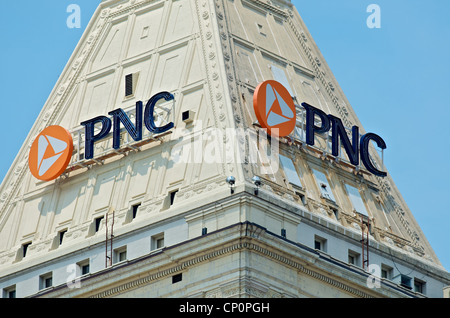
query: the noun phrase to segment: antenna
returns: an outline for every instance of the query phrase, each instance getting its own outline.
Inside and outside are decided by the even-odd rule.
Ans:
[[[114,219],[115,213],[114,209],[111,208],[106,214],[106,231],[105,252],[105,268],[109,267],[107,266],[112,266],[113,250],[113,240],[114,236],[113,232],[114,228]],[[110,227],[112,228],[108,232],[109,228],[108,222],[109,220],[109,215],[112,214],[112,219]]]
[[[370,267],[369,266],[369,240],[370,224],[370,220],[368,217],[366,222],[363,217],[365,216],[361,215],[361,226],[362,234],[361,238],[362,248],[362,263],[363,269]],[[366,225],[367,226],[367,228],[366,237],[364,231]]]

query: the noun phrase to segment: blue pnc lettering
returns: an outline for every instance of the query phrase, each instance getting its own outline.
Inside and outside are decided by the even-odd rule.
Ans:
[[[374,167],[370,159],[369,150],[369,145],[371,140],[375,141],[378,147],[382,149],[387,149],[386,144],[383,139],[379,136],[373,133],[368,133],[361,137],[360,143],[361,155],[361,160],[366,168],[372,173],[375,175],[382,177],[386,177],[387,173],[379,170]]]
[[[99,140],[100,140],[108,135],[111,129],[112,124],[110,119],[104,116],[100,116],[90,120],[80,123],[85,126],[85,159],[92,159],[94,155],[94,143]],[[97,134],[95,134],[95,123],[101,123],[102,125],[101,131]]]
[[[330,124],[328,116],[323,111],[312,106],[306,103],[302,103],[302,105],[306,110],[306,144],[313,146],[314,144],[314,134],[318,132],[318,134],[327,132],[330,128]],[[317,127],[315,124],[315,115],[319,116],[321,120],[321,127]]]
[[[316,133],[318,134],[325,133],[332,129],[332,155],[336,157],[339,156],[339,152],[340,142],[341,142],[351,163],[356,166],[359,165],[360,159],[369,172],[380,177],[385,177],[387,173],[379,170],[371,163],[369,152],[369,145],[371,140],[375,141],[378,147],[382,149],[386,149],[386,145],[383,139],[379,136],[373,133],[366,134],[359,140],[359,129],[356,125],[352,127],[352,143],[341,120],[333,115],[328,115],[321,110],[314,107],[306,103],[302,103],[302,105],[306,111],[306,144],[313,146],[314,144],[314,137]],[[315,118],[316,114],[321,119],[321,127],[315,125]]]
[[[133,140],[138,141],[142,140],[143,133],[142,132],[143,125],[142,124],[142,115],[143,105],[141,101],[136,102],[135,126],[125,112],[120,108],[110,112],[108,114],[113,116],[114,129],[113,130],[113,149],[120,149],[120,123],[122,123],[127,131],[133,139]]]
[[[147,103],[144,116],[144,120],[146,128],[152,133],[157,134],[163,133],[173,128],[174,124],[173,122],[169,123],[164,126],[160,127],[156,127],[154,120],[154,109],[156,104],[159,100],[164,99],[167,101],[174,100],[174,96],[168,92],[160,92],[152,97]]]
[[[143,137],[143,123],[149,131],[154,134],[160,134],[166,132],[174,127],[174,123],[171,122],[161,127],[157,127],[155,123],[154,112],[155,107],[158,101],[162,99],[167,101],[174,100],[174,96],[167,92],[161,92],[151,97],[147,104],[144,113],[143,110],[143,105],[142,101],[136,102],[135,124],[133,124],[131,120],[124,110],[119,108],[108,113],[112,118],[112,120],[105,116],[101,116],[82,122],[81,125],[85,126],[85,159],[92,159],[94,156],[94,143],[106,137],[110,132],[113,125],[113,149],[119,149],[120,147],[121,123],[134,141],[140,141]],[[95,124],[101,124],[101,131],[95,134]]]

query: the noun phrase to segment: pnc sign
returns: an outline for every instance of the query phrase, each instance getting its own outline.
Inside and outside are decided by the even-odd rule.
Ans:
[[[352,127],[352,131],[351,142],[341,119],[330,114],[328,115],[321,110],[306,103],[301,103],[306,111],[306,120],[305,127],[307,144],[313,146],[315,142],[314,137],[316,133],[321,134],[329,132],[331,128],[332,155],[338,158],[341,142],[352,165],[358,166],[361,160],[367,170],[373,174],[384,178],[388,173],[379,170],[374,166],[370,158],[369,151],[369,147],[370,141],[374,141],[380,149],[386,149],[386,144],[381,137],[373,133],[367,133],[359,138],[359,129],[356,125]],[[296,114],[295,105],[292,98],[286,88],[281,84],[273,80],[269,80],[259,84],[254,93],[253,100],[254,112],[262,128],[266,129],[268,134],[277,137],[285,137],[292,133],[296,124]],[[315,121],[316,116],[320,118],[321,122],[321,126],[316,126]]]
[[[120,108],[108,113],[112,118],[105,116],[99,116],[81,123],[85,128],[85,150],[84,159],[90,159],[94,158],[94,143],[106,138],[112,130],[113,142],[113,149],[120,149],[121,124],[135,141],[140,141],[143,137],[143,125],[153,134],[160,134],[166,132],[174,127],[174,123],[171,122],[161,127],[156,126],[155,122],[154,111],[156,104],[161,100],[169,101],[174,100],[174,96],[168,92],[161,92],[151,97],[144,110],[142,101],[136,102],[136,109],[135,122],[133,123],[124,110]],[[61,126],[51,126],[44,129],[37,137],[31,147],[29,155],[29,169],[33,176],[42,181],[50,181],[59,177],[67,168],[71,160],[73,152],[73,139],[71,133]],[[97,126],[101,126],[100,130],[96,132]]]

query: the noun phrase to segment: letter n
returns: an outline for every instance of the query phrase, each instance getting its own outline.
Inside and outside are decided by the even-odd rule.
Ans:
[[[352,134],[353,146],[351,143],[346,131],[345,127],[340,119],[332,115],[328,115],[329,119],[332,124],[332,155],[336,157],[339,155],[339,138],[343,145],[349,159],[352,164],[356,166],[359,165],[359,129],[356,125],[352,127]]]

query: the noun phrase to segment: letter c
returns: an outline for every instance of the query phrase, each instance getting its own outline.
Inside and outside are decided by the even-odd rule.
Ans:
[[[173,122],[169,123],[164,126],[160,127],[156,127],[154,120],[154,109],[156,104],[159,100],[164,99],[167,101],[174,100],[174,96],[168,92],[160,92],[152,97],[147,103],[144,116],[144,120],[146,128],[151,132],[157,134],[163,133],[173,128],[174,124]]]
[[[379,136],[373,133],[367,133],[361,137],[360,144],[360,150],[361,160],[366,168],[373,174],[382,177],[386,177],[388,173],[379,170],[375,168],[370,160],[369,149],[369,145],[371,140],[375,141],[378,147],[382,149],[386,149],[387,148],[386,144],[383,139]]]

